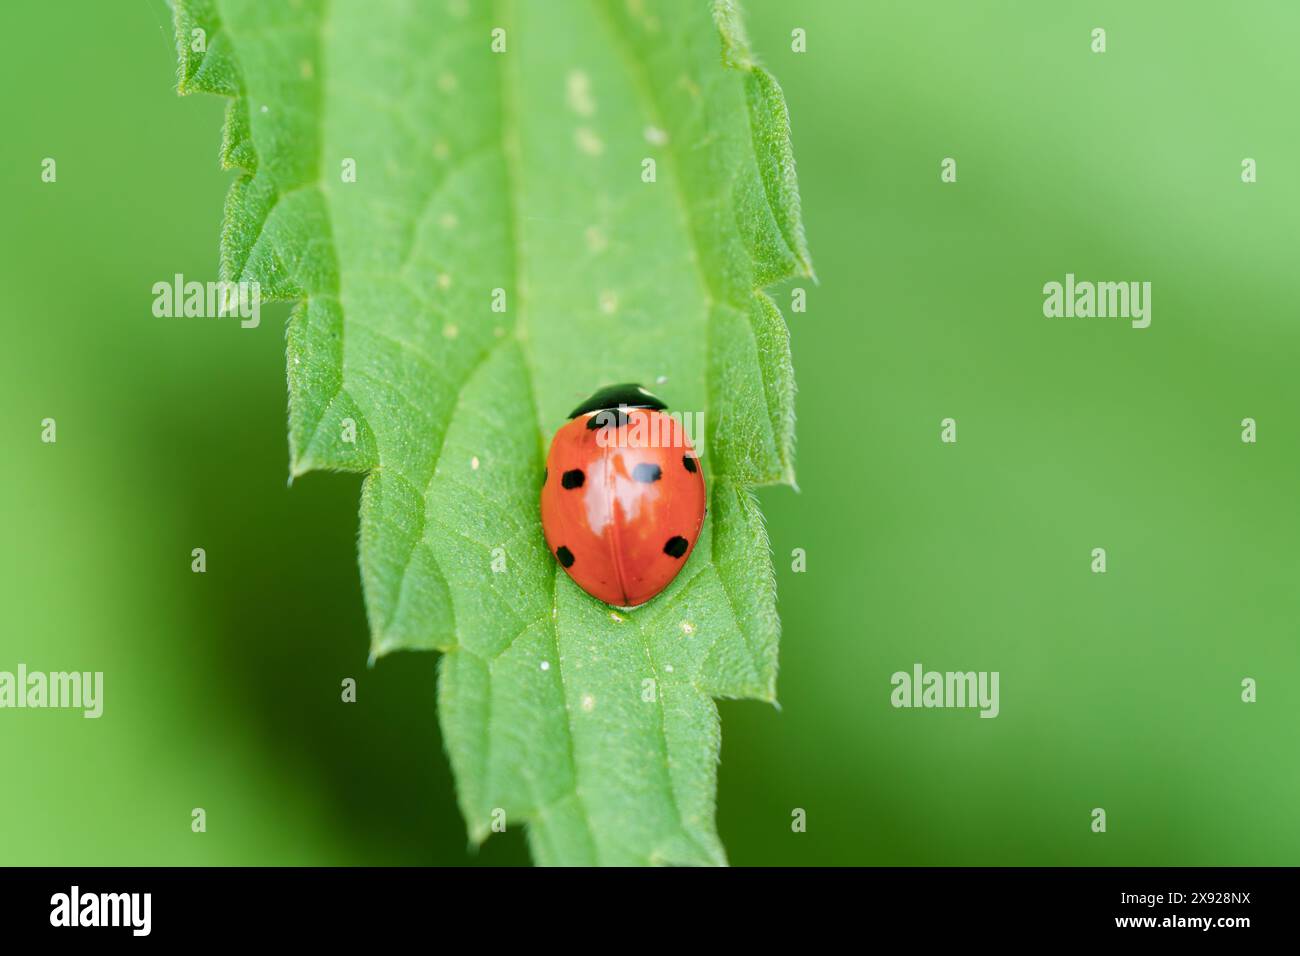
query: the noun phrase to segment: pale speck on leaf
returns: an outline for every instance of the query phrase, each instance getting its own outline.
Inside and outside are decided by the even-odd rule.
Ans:
[[[569,72],[566,79],[566,100],[570,108],[581,117],[591,117],[596,111],[596,106],[591,90],[590,76],[584,71],[577,68]]]
[[[575,130],[574,137],[578,149],[586,155],[599,156],[603,154],[605,146],[603,141],[594,131],[587,127],[580,127]]]

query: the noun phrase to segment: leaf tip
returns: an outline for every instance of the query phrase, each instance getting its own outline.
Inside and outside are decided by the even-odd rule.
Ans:
[[[300,455],[296,449],[291,448],[290,455],[290,464],[288,482],[289,486],[293,485],[296,479],[312,471],[317,470],[316,464],[308,457],[304,455]]]
[[[800,275],[811,280],[814,284],[819,286],[820,282],[807,249],[804,249],[797,252],[796,257],[798,267],[800,271]]]
[[[398,649],[398,644],[372,629],[372,640],[367,661],[369,667],[373,668],[377,663],[379,659]]]

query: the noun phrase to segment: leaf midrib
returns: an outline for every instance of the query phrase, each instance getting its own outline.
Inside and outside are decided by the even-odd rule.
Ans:
[[[545,450],[544,424],[540,420],[541,399],[536,392],[535,363],[525,320],[527,310],[521,277],[525,271],[519,199],[520,165],[517,91],[519,82],[517,57],[502,56],[502,149],[505,162],[514,270],[516,307],[516,332],[538,429],[539,445]],[[551,616],[550,632],[565,702],[567,751],[573,770],[574,796],[598,859],[599,851],[588,808],[582,796],[580,782],[582,770],[574,749],[574,733],[568,683],[560,651],[558,607],[554,589],[559,586],[560,569],[555,567],[550,579],[552,606],[557,612]],[[711,855],[700,846],[683,818],[674,787],[666,735],[662,685],[649,641],[636,615],[630,615],[636,625],[637,634],[656,684],[655,705],[658,717],[657,749],[663,758],[665,789],[680,833],[707,859]],[[642,66],[630,56],[619,33],[599,1],[588,3],[613,39],[612,46],[618,50],[642,105],[658,128],[664,128],[657,102],[647,93]],[[681,230],[694,247],[696,237],[679,187],[675,160],[669,163],[672,192]],[[713,297],[700,266],[698,250],[690,257],[705,312],[705,322],[709,323]],[[504,9],[510,15],[496,21],[514,24],[516,0],[494,0],[494,10],[500,13]]]

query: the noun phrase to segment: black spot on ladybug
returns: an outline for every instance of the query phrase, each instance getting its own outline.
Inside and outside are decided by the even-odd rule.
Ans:
[[[684,455],[682,460],[684,466],[688,472],[695,473],[697,470],[697,465],[695,459],[692,455]]]
[[[566,546],[559,546],[556,550],[556,556],[563,567],[567,569],[573,565],[575,558],[571,551]]]
[[[661,479],[661,468],[657,465],[643,462],[636,465],[633,470],[632,476],[636,481],[644,483],[652,483]]]
[[[663,549],[665,553],[672,557],[679,558],[685,553],[688,547],[688,542],[684,537],[678,536],[674,536],[667,541]]]
[[[625,411],[604,410],[592,415],[587,421],[587,430],[594,430],[605,427],[621,427],[629,424],[629,417]]]
[[[573,469],[564,472],[562,476],[562,487],[566,489],[573,489],[582,487],[584,483],[585,477],[584,472],[579,469]]]

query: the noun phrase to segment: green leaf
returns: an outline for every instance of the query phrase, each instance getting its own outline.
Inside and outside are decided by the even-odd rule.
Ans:
[[[802,231],[785,104],[775,80],[754,63],[732,2],[473,2],[185,0],[178,5],[179,89],[231,95],[220,159],[243,170],[227,198],[221,245],[222,279],[260,281],[264,297],[295,300],[287,337],[292,473],[321,469],[365,471],[359,553],[374,656],[405,648],[442,650],[438,710],[470,834],[487,837],[499,808],[509,823],[526,822],[535,860],[555,864],[725,863],[713,821],[720,726],[713,697],[774,698],[779,626],[769,548],[752,485],[793,481],[793,381],[786,325],[762,286],[811,271]],[[545,549],[537,509],[546,445],[570,408],[600,385],[635,380],[656,388],[675,410],[703,413],[710,510],[701,540],[679,578],[653,602],[618,613],[577,589]],[[656,161],[656,181],[643,182],[643,159]],[[492,52],[495,29],[504,29],[506,52]],[[356,182],[343,179],[346,160],[355,161]]]

